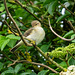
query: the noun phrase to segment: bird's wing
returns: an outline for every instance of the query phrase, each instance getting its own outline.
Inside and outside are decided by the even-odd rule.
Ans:
[[[32,31],[34,30],[33,27],[25,31],[24,36],[26,37],[31,34]]]

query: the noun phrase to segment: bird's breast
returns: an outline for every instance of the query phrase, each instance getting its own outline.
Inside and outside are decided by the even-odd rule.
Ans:
[[[32,32],[27,38],[31,39],[35,41],[36,41],[36,45],[40,43],[44,38],[45,36],[45,32],[42,27],[34,27],[34,30]]]

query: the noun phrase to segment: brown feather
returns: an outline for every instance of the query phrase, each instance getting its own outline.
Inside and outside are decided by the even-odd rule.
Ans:
[[[25,31],[24,36],[26,37],[31,34],[32,30],[34,30],[33,27]]]

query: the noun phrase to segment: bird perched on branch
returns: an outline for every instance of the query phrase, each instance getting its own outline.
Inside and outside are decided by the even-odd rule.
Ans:
[[[31,22],[32,27],[26,31],[25,32],[23,36],[27,38],[27,39],[31,39],[31,40],[35,41],[36,46],[37,45],[43,40],[45,36],[45,32],[43,28],[41,27],[41,23],[39,21],[35,20]],[[24,44],[22,40],[16,44],[11,50],[11,52],[13,52],[22,45]],[[27,42],[29,41],[25,39]]]

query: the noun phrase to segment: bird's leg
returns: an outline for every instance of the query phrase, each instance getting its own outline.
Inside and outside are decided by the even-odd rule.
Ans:
[[[31,44],[33,44],[33,46],[36,46],[36,42],[37,41],[33,40],[32,39]]]

